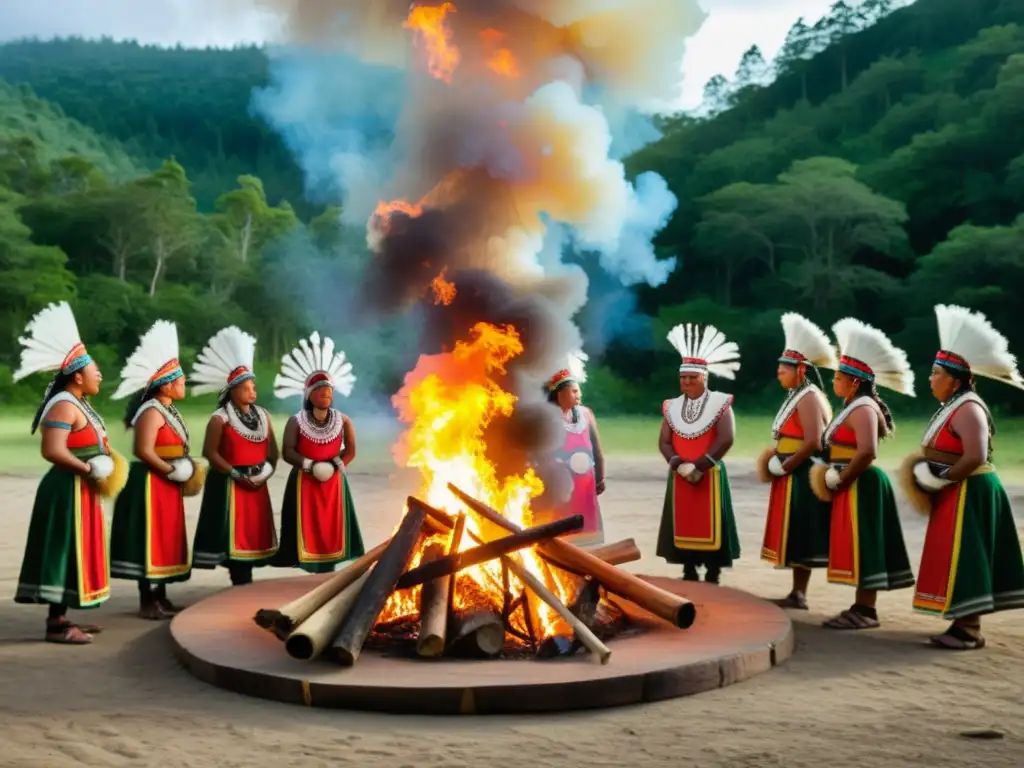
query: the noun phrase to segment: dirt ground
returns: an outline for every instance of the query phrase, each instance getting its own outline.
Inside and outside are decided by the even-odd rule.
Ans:
[[[44,609],[13,603],[35,486],[34,478],[0,477],[3,524],[0,558],[0,766],[52,768],[67,766],[276,766],[381,766],[413,768],[509,765],[576,767],[680,765],[705,766],[1014,766],[1024,763],[1024,614],[1009,612],[985,619],[988,648],[976,653],[937,652],[923,642],[944,624],[910,612],[911,590],[881,595],[881,630],[850,634],[820,629],[820,621],[853,601],[850,588],[826,584],[820,571],[812,580],[809,612],[791,612],[797,635],[797,651],[785,665],[741,684],[688,698],[621,709],[546,716],[466,718],[404,717],[310,709],[248,698],[208,686],[190,677],[173,659],[167,626],[135,619],[136,591],[132,582],[115,581],[113,599],[87,617],[107,627],[91,647],[62,647],[41,642]],[[602,502],[609,541],[634,536],[645,558],[627,567],[642,573],[674,575],[676,570],[653,557],[663,490],[663,471],[657,460],[614,460]],[[758,559],[767,495],[747,464],[730,467],[744,556],[723,582],[769,598],[788,592],[789,573],[773,570]],[[351,479],[366,544],[378,542],[392,530],[414,479],[397,474],[361,473],[353,466]],[[187,605],[228,586],[225,571],[196,571],[190,583],[171,586],[171,598]],[[921,551],[925,520],[908,509],[902,518],[914,567]],[[981,740],[960,735],[974,729],[997,729],[1003,739]],[[194,531],[199,501],[190,499],[187,521]],[[274,569],[260,569],[257,579],[290,575]],[[1024,512],[1024,490],[1014,488],[1016,508]],[[273,478],[274,499],[281,498],[283,479]]]

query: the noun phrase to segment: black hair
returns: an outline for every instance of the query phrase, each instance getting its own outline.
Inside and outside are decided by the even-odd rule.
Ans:
[[[544,389],[547,395],[548,402],[557,405],[558,393],[572,384],[579,384],[575,379],[565,379],[552,389],[545,387]]]
[[[145,402],[157,396],[160,386],[154,386],[141,389],[134,393],[128,399],[125,413],[122,420],[126,429],[130,429],[134,419],[139,410]]]
[[[217,402],[218,404],[218,408],[225,408],[230,400],[231,398],[231,388],[227,388],[219,394]]]
[[[874,380],[857,379],[858,385],[853,397],[867,396],[874,400],[881,410],[887,430],[890,435],[894,433],[895,427],[892,415],[888,406],[879,395]]]
[[[47,405],[56,395],[65,390],[68,384],[72,382],[74,373],[66,374],[62,372],[58,372],[47,386],[42,401],[35,414],[32,424],[30,434],[34,434],[37,430]]]

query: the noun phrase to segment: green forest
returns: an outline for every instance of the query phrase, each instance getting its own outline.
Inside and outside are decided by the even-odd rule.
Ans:
[[[1024,4],[1017,0],[919,0],[903,8],[889,0],[839,1],[823,19],[796,20],[777,59],[768,62],[754,46],[735,71],[709,80],[700,111],[656,118],[663,137],[625,160],[630,175],[652,170],[664,176],[680,205],[656,241],[657,253],[680,261],[666,285],[638,291],[639,331],[610,341],[591,367],[586,399],[598,410],[614,413],[649,413],[674,387],[675,354],[664,339],[668,328],[682,320],[716,324],[742,347],[743,368],[732,388],[750,408],[769,409],[779,401],[774,362],[783,344],[778,319],[785,310],[801,311],[824,327],[849,313],[884,329],[911,355],[920,376],[916,409],[932,409],[924,380],[938,342],[932,306],[940,302],[961,303],[986,313],[1024,356],[1024,324],[1017,323],[1016,294],[1024,286]],[[253,90],[268,84],[268,61],[260,49],[200,50],[66,39],[14,42],[0,48],[0,402],[32,402],[40,383],[13,385],[19,333],[30,316],[49,300],[70,299],[93,354],[113,377],[141,331],[157,316],[178,321],[186,359],[217,328],[236,322],[257,335],[267,371],[300,334],[332,322],[317,311],[355,295],[366,254],[363,232],[342,228],[338,209],[306,200],[301,171],[279,136],[250,109]],[[408,352],[400,320],[337,337],[357,367],[362,390],[395,392]],[[1024,399],[995,385],[982,391],[999,410],[1024,412]],[[312,282],[320,295],[304,293]]]

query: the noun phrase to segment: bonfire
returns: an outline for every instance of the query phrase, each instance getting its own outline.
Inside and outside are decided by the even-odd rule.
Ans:
[[[324,656],[352,666],[364,647],[428,658],[456,655],[495,657],[571,655],[582,648],[602,664],[612,655],[605,642],[627,631],[637,608],[682,629],[694,622],[694,605],[615,566],[641,557],[632,539],[584,551],[560,538],[583,527],[579,515],[551,522],[545,509],[534,515],[545,488],[524,449],[509,463],[509,447],[494,437],[522,405],[508,368],[524,358],[525,335],[559,337],[571,323],[571,300],[553,298],[553,306],[563,306],[557,329],[543,311],[524,321],[521,302],[505,319],[490,295],[480,289],[460,306],[461,286],[474,286],[470,273],[484,270],[518,298],[542,272],[534,259],[544,232],[543,215],[556,208],[564,221],[587,222],[604,237],[608,217],[596,211],[624,211],[629,194],[617,165],[603,156],[607,148],[599,112],[578,109],[575,123],[562,121],[559,99],[568,85],[553,83],[511,122],[499,117],[495,94],[521,104],[547,70],[547,62],[560,48],[584,49],[599,28],[608,31],[613,17],[599,14],[563,29],[510,6],[486,15],[477,3],[461,15],[462,50],[450,24],[457,11],[453,2],[413,3],[402,25],[413,37],[430,76],[448,89],[438,105],[424,100],[413,124],[438,128],[422,146],[436,146],[443,158],[449,129],[433,112],[465,125],[489,126],[491,140],[517,149],[501,157],[529,157],[529,171],[501,178],[482,166],[453,165],[436,169],[434,187],[417,200],[380,201],[368,225],[368,243],[375,252],[368,292],[389,308],[415,296],[449,314],[440,324],[453,334],[439,354],[423,355],[392,402],[406,428],[394,452],[399,465],[418,470],[423,480],[390,538],[288,605],[259,611],[254,620],[283,640],[291,657],[308,660]],[[467,67],[464,90],[459,90],[457,70]],[[490,26],[507,19],[511,35]],[[539,294],[555,296],[550,282]],[[529,53],[517,61],[516,44]],[[483,93],[491,107],[479,106]],[[604,45],[609,56],[619,49]]]

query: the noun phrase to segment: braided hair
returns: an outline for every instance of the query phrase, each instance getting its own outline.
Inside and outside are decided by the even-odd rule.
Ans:
[[[857,379],[858,385],[853,398],[866,396],[872,399],[879,407],[882,413],[888,434],[887,436],[891,436],[895,431],[894,421],[890,410],[888,406],[879,395],[874,381],[865,379]]]

